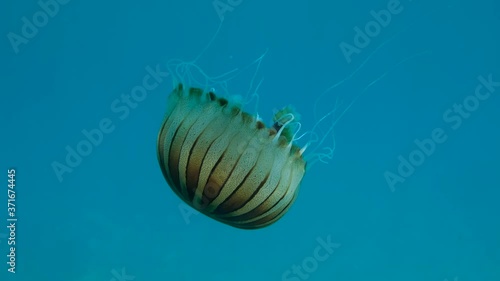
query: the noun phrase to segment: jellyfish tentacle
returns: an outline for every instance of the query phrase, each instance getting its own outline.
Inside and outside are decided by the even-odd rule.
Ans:
[[[293,113],[286,113],[278,119],[278,121],[275,122],[273,126],[274,128],[274,125],[277,125],[279,129],[278,129],[277,133],[274,138],[273,141],[275,143],[277,142],[279,138],[283,133],[283,132],[287,126],[291,122],[295,119]],[[291,118],[290,119],[283,123],[280,120],[285,118],[287,117]]]
[[[326,133],[325,133],[323,138],[319,142],[316,147],[311,153],[314,154],[321,146],[330,134],[332,135],[332,147],[323,147],[330,151],[327,153],[323,153],[317,154],[318,159],[314,159],[314,155],[310,156],[313,158],[308,161],[310,163],[309,167],[313,167],[311,166],[318,161],[325,163],[325,159],[332,159],[334,152],[336,143],[335,140],[334,127],[344,116],[359,98],[361,96],[366,92],[374,85],[396,69],[396,68],[410,60],[416,57],[424,55],[431,52],[427,50],[425,51],[416,53],[405,58],[401,60],[372,81],[366,86],[362,90],[360,93],[358,93],[340,113],[339,115],[335,117]],[[323,121],[327,118],[336,113],[342,103],[339,104],[339,97],[337,97],[334,108],[317,121],[312,130],[316,130]],[[307,147],[314,142],[308,142]]]
[[[359,72],[378,51],[388,44],[397,37],[401,34],[406,31],[413,26],[414,26],[422,21],[419,20],[439,11],[440,9],[436,8],[436,9],[431,10],[426,13],[417,19],[401,28],[400,30],[395,33],[386,40],[382,42],[379,46],[376,47],[374,51],[370,53],[354,71],[346,77],[333,85],[320,94],[315,103],[314,110],[316,113],[320,99],[327,93],[340,86],[344,83],[350,79]],[[443,9],[451,9],[454,5],[449,4]],[[315,116],[316,119],[319,116]]]

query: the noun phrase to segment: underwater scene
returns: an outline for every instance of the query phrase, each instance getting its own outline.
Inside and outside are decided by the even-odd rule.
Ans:
[[[0,11],[2,39],[0,46],[1,121],[0,248],[0,281],[369,281],[500,281],[500,3],[494,0],[462,1],[443,0],[269,1],[227,0],[147,1],[5,0]]]

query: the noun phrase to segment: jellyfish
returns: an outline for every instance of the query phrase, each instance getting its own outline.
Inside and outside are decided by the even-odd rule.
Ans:
[[[237,228],[246,229],[257,229],[273,224],[285,214],[297,197],[299,186],[305,173],[306,163],[303,158],[303,150],[293,143],[297,127],[296,114],[289,106],[275,113],[274,123],[269,126],[265,125],[260,118],[243,111],[239,105],[230,103],[227,99],[217,96],[211,91],[204,91],[199,88],[186,88],[180,83],[173,91],[169,97],[167,113],[158,135],[157,146],[158,161],[163,174],[171,189],[186,203],[200,212],[218,221]]]
[[[168,63],[169,69],[175,79],[173,90],[169,96],[166,113],[157,137],[157,156],[162,173],[169,186],[180,199],[193,208],[206,216],[230,226],[242,229],[259,229],[271,225],[279,220],[285,215],[296,200],[302,180],[308,168],[318,162],[326,162],[333,158],[336,145],[333,131],[336,124],[350,108],[361,94],[388,74],[388,70],[369,84],[345,106],[337,99],[332,109],[317,120],[312,129],[298,136],[301,127],[300,116],[293,107],[287,106],[275,112],[271,124],[266,125],[257,114],[253,115],[243,110],[243,99],[228,95],[227,82],[242,72],[236,68],[214,78],[208,75],[195,63],[211,43],[219,31],[220,27],[206,48],[191,62],[173,60]],[[326,94],[355,75],[367,62],[388,40],[380,46],[349,76],[327,89],[317,98],[314,113],[317,114],[317,106]],[[255,74],[250,81],[250,89],[244,101],[260,98],[257,93],[262,80],[254,88]],[[218,84],[228,97],[218,96],[210,85]],[[267,51],[250,65],[257,65],[257,72]],[[301,147],[296,142],[309,134],[309,139],[305,145]],[[398,62],[397,66],[417,55],[415,55]],[[326,122],[326,129],[320,135],[321,128]],[[193,73],[201,74],[202,81]]]

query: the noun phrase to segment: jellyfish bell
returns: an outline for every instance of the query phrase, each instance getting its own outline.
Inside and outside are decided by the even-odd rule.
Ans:
[[[207,216],[231,226],[244,229],[253,229],[260,228],[273,224],[285,214],[296,199],[300,184],[305,173],[306,163],[302,156],[300,147],[293,143],[294,132],[289,129],[294,123],[294,113],[283,110],[275,116],[275,122],[269,127],[256,117],[244,111],[237,105],[229,103],[227,99],[217,96],[211,91],[206,92],[199,88],[187,87],[180,83],[169,96],[167,113],[158,135],[157,152],[160,167],[166,180],[174,192],[186,203]]]

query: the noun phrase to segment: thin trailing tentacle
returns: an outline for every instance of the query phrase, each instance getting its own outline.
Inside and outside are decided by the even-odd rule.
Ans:
[[[332,134],[333,147],[325,147],[322,149],[326,149],[330,152],[318,154],[318,158],[317,161],[313,161],[310,166],[314,163],[318,161],[325,163],[325,159],[332,159],[336,145],[335,136],[333,132],[335,126],[342,118],[345,114],[354,104],[358,98],[368,90],[375,84],[385,77],[396,68],[409,60],[422,55],[429,53],[429,51],[425,51],[423,52],[417,53],[407,57],[400,61],[388,70],[368,84],[363,90],[359,93],[335,119],[330,126],[330,127],[324,135],[319,142],[317,146],[312,152],[313,154],[319,149],[326,139],[328,135]],[[339,106],[339,98],[337,98],[334,109],[333,109],[325,115],[317,122],[313,128],[314,130],[328,117],[334,114],[338,110]],[[313,143],[310,142],[306,145],[308,146]]]
[[[287,113],[280,117],[277,122],[275,122],[276,125],[279,121],[280,126],[278,131],[273,140],[273,142],[277,142],[279,138],[280,137],[287,126],[289,124],[295,119],[294,115],[291,113]],[[285,117],[289,117],[290,119],[288,120],[284,123],[283,124],[280,120]]]

